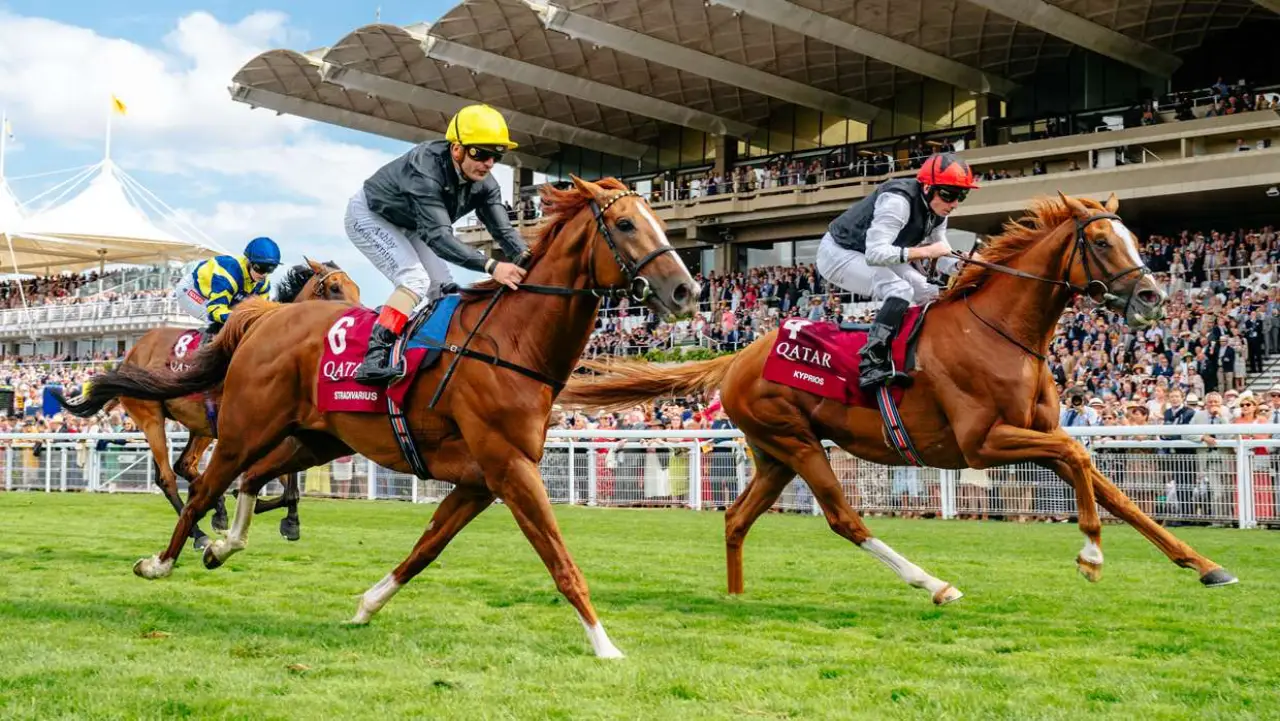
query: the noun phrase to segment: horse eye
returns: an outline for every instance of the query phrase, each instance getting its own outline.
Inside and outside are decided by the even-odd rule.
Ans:
[[[622,218],[617,221],[616,226],[620,231],[629,233],[635,230],[634,224],[627,218]]]

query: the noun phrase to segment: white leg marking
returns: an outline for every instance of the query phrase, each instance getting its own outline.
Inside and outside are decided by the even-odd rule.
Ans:
[[[241,493],[237,500],[235,518],[226,538],[215,540],[210,546],[212,554],[220,561],[224,561],[232,555],[244,549],[247,544],[247,532],[252,519],[256,502],[256,495]]]
[[[1086,539],[1085,544],[1080,553],[1080,558],[1091,563],[1099,565],[1103,563],[1103,554],[1099,546],[1094,543],[1091,539]]]
[[[933,594],[951,585],[941,580],[933,577],[899,554],[877,538],[873,537],[861,544],[861,548],[867,551],[895,571],[903,581],[912,586],[925,589]]]
[[[611,659],[624,658],[623,654],[610,640],[602,624],[598,622],[594,625],[589,625],[582,616],[578,614],[580,621],[586,631],[589,640],[597,657]]]
[[[151,557],[143,558],[136,562],[134,566],[134,570],[135,574],[141,577],[149,579],[155,579],[167,577],[171,574],[173,566],[173,559],[161,562],[157,554]]]
[[[362,595],[355,615],[349,623],[363,625],[368,623],[371,619],[403,586],[395,580],[394,575],[390,573]]]

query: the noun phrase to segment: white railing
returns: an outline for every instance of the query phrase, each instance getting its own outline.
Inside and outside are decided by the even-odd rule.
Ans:
[[[1280,435],[1280,425],[1068,428],[1068,432],[1086,444],[1097,466],[1148,514],[1161,521],[1197,522],[1241,527],[1280,526],[1280,441],[1240,435]],[[746,488],[754,468],[739,431],[552,431],[546,444],[540,470],[553,503],[608,507],[680,507],[694,509],[724,509]],[[831,463],[849,501],[864,513],[1017,520],[1065,519],[1077,510],[1072,489],[1050,472],[1027,463],[982,471],[883,466],[858,459],[837,448],[828,448]],[[5,491],[156,492],[154,469],[141,433],[108,434],[0,434],[0,473]],[[301,473],[303,492],[311,496],[437,502],[451,490],[448,484],[386,469],[358,456],[339,460]],[[775,506],[777,510],[819,514],[809,489],[797,479],[788,486]],[[1186,440],[1138,440],[1134,437],[1197,436],[1213,432],[1217,446]],[[185,440],[185,433],[170,434],[170,451],[176,456]],[[274,482],[266,492],[280,491]]]
[[[182,313],[175,298],[172,295],[85,303],[42,305],[21,309],[9,309],[0,311],[0,332],[22,331],[33,328],[45,330],[52,328],[67,328],[113,320],[139,320],[151,318],[164,318]]]

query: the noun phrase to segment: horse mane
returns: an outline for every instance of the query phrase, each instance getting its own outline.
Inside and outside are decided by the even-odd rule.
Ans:
[[[539,260],[547,254],[553,241],[562,229],[592,198],[588,195],[583,193],[575,185],[563,190],[555,188],[551,183],[545,183],[539,190],[540,196],[553,208],[543,218],[542,222],[534,229],[534,237],[529,246],[530,259],[525,268],[532,269]],[[497,280],[487,279],[473,284],[461,290],[464,296],[479,295],[483,297],[501,287]],[[629,190],[624,183],[611,176],[595,182],[600,188],[607,190]]]
[[[1009,219],[1004,223],[1002,233],[990,239],[982,245],[977,258],[990,263],[1004,265],[1049,235],[1051,231],[1074,217],[1072,212],[1060,198],[1043,196],[1034,199],[1022,217],[1017,220]],[[944,300],[962,297],[970,291],[982,285],[988,277],[998,272],[973,264],[967,264],[952,284],[939,299]],[[1102,204],[1090,198],[1078,198],[1080,202],[1090,209],[1106,212]]]
[[[277,287],[274,300],[278,303],[289,303],[294,302],[308,281],[316,274],[307,263],[291,266],[283,279]],[[330,270],[341,270],[333,261],[326,261],[321,265]]]

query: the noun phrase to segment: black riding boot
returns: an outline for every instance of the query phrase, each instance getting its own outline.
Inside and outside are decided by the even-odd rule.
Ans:
[[[908,301],[896,297],[887,299],[878,312],[868,335],[868,341],[860,351],[859,384],[862,389],[869,390],[884,384],[909,382],[909,375],[893,368],[891,353],[891,343],[900,328],[909,305]]]
[[[384,386],[403,375],[403,368],[392,365],[392,347],[399,336],[380,324],[374,324],[368,348],[362,364],[358,367],[354,376],[355,381],[365,385]]]

